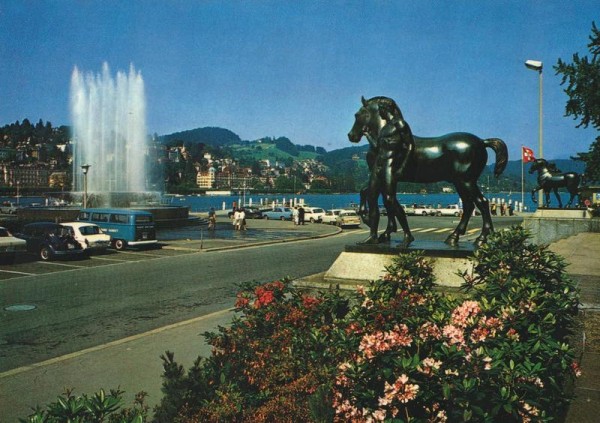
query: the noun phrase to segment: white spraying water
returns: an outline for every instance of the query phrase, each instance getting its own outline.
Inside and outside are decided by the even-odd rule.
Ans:
[[[87,193],[141,192],[146,190],[146,161],[148,141],[146,130],[146,105],[142,75],[131,65],[128,74],[118,71],[115,79],[111,76],[108,64],[104,63],[100,74],[83,74],[75,67],[71,80],[71,108],[74,146],[73,157],[73,186],[75,191],[84,191],[84,177],[81,165],[91,165],[87,177]]]

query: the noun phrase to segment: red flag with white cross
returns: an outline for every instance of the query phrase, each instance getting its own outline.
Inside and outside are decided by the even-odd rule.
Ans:
[[[527,163],[532,162],[536,160],[534,154],[533,150],[527,147],[522,147],[522,157],[523,163]]]

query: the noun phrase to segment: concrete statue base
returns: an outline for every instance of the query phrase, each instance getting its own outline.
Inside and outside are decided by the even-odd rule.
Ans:
[[[469,259],[473,255],[474,247],[471,243],[461,243],[457,246],[450,246],[440,242],[416,241],[407,248],[402,246],[400,242],[393,242],[373,245],[356,244],[346,246],[345,251],[341,253],[329,269],[325,272],[299,279],[294,281],[295,286],[302,289],[328,289],[336,287],[353,290],[358,285],[365,285],[374,280],[380,279],[385,273],[385,269],[399,253],[405,253],[415,251],[422,251],[424,255],[432,260],[436,283],[441,286],[458,288],[464,281],[457,273],[472,269],[472,265]]]

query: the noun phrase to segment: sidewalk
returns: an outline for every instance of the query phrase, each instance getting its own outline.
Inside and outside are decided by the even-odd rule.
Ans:
[[[581,351],[580,362],[583,374],[575,383],[575,398],[571,405],[566,419],[566,423],[591,423],[599,421],[600,411],[600,262],[599,258],[600,250],[600,233],[581,233],[575,236],[555,242],[550,246],[551,250],[564,257],[569,264],[567,271],[572,278],[579,283],[582,304],[581,309],[582,333],[578,336],[580,344],[577,349]]]

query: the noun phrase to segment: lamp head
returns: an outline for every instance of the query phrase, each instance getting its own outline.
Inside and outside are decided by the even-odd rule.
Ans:
[[[88,172],[90,170],[88,169],[92,166],[88,164],[84,164],[86,165],[82,165],[81,167],[83,171],[83,173],[85,176]]]
[[[533,60],[528,60],[525,62],[525,66],[529,69],[537,71],[542,72],[543,67],[543,63],[541,61]]]

